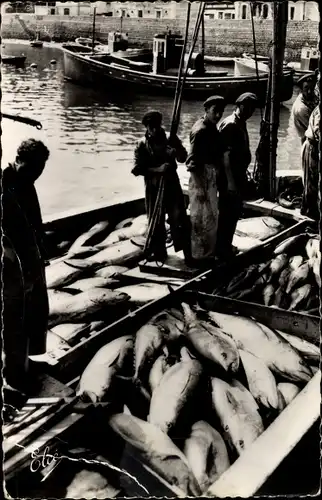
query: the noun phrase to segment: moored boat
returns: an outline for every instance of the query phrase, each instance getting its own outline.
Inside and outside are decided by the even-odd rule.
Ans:
[[[30,46],[33,47],[38,48],[42,48],[43,46],[43,41],[38,39],[34,39],[36,40],[31,40],[30,42]]]
[[[1,56],[1,61],[3,64],[7,64],[17,66],[23,66],[26,60],[26,56],[24,55],[17,56],[9,55],[5,55],[5,54]]]

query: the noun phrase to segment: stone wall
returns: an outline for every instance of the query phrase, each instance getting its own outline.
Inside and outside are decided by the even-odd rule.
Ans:
[[[78,36],[89,37],[92,32],[92,18],[88,16],[77,17],[55,16],[37,16],[29,14],[20,15],[21,22],[25,24],[25,30],[14,13],[2,16],[2,38],[8,38],[25,39],[29,38],[27,31],[40,31],[40,39],[52,39],[58,42],[74,40]],[[245,51],[253,52],[252,29],[250,20],[205,20],[206,54],[221,56],[236,56]],[[183,16],[172,20],[145,19],[142,23],[138,19],[124,18],[122,22],[122,31],[128,33],[130,45],[140,47],[151,47],[154,34],[170,29],[173,33],[177,32],[184,33],[185,21]],[[307,43],[311,46],[316,46],[319,39],[319,23],[314,21],[289,21],[287,35],[287,51],[286,56],[287,60],[299,60],[302,46]],[[255,26],[257,49],[258,53],[263,55],[267,54],[267,46],[272,37],[272,20],[255,20]],[[103,42],[107,42],[109,31],[121,30],[121,18],[98,16],[96,20],[96,38]],[[191,33],[195,24],[191,21]]]

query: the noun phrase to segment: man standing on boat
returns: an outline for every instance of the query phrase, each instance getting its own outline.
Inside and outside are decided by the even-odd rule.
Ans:
[[[220,138],[220,143],[223,150],[223,166],[219,181],[219,216],[217,242],[217,249],[216,253],[219,258],[225,260],[234,254],[236,250],[232,245],[233,238],[238,220],[242,212],[242,205],[247,187],[247,170],[251,160],[251,154],[249,142],[249,138],[246,124],[247,120],[253,115],[257,105],[258,99],[255,94],[247,92],[239,96],[235,103],[236,107],[232,114],[225,118],[219,126]]]
[[[190,135],[190,153],[186,162],[187,168],[190,173],[189,188],[191,232],[191,251],[195,264],[208,266],[213,264],[215,257],[218,221],[218,200],[217,193],[218,189],[217,178],[221,161],[221,146],[217,125],[222,117],[225,106],[224,98],[216,95],[209,98],[204,102],[205,115],[196,122],[192,128]]]
[[[184,198],[177,172],[177,161],[184,163],[188,154],[177,136],[170,140],[162,126],[162,114],[157,111],[149,111],[144,116],[142,122],[146,129],[145,137],[138,143],[135,149],[133,174],[136,176],[140,175],[144,176],[146,208],[149,222],[149,233],[150,237],[145,246],[145,254],[147,259],[162,263],[167,259],[166,243],[165,214],[168,214],[168,219],[175,251],[183,250],[187,265],[190,261],[190,249],[189,220],[186,214]]]
[[[308,127],[309,123],[309,119],[312,112],[316,105],[316,97],[315,90],[316,82],[317,78],[315,73],[311,73],[300,78],[297,83],[301,90],[299,94],[293,104],[291,114],[291,118],[293,121],[296,130],[301,140],[302,145],[305,140],[305,133]]]
[[[311,114],[308,127],[305,133],[305,138],[302,150],[303,185],[304,185],[302,201],[301,214],[311,218],[316,221],[319,221],[320,217],[319,208],[319,184],[320,162],[320,149],[319,145],[320,141],[320,105],[318,104]]]

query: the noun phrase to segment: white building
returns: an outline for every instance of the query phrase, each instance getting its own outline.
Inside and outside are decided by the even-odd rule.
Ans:
[[[176,19],[176,5],[177,5],[175,1],[164,2],[160,1],[152,2],[120,2],[114,1],[110,3],[110,11],[112,11],[114,17],[120,17],[160,19]]]
[[[214,2],[210,4],[206,5],[205,12],[205,19],[211,20],[218,19],[235,19],[235,6],[233,1],[227,2],[221,2],[217,1],[219,2]]]
[[[288,15],[289,20],[300,21],[309,20],[318,21],[320,20],[318,2],[314,1],[288,1]],[[272,2],[253,2],[255,18],[264,19],[272,19]],[[251,19],[251,14],[250,3],[245,1],[235,1],[235,19],[243,20],[244,19]]]
[[[75,1],[67,2],[54,1],[50,2],[36,2],[35,7],[35,15],[55,15],[64,16],[62,15],[71,16],[91,15],[96,7],[96,14],[100,15],[103,14],[107,14],[111,12],[110,5],[111,2],[105,2],[101,1],[93,2]]]

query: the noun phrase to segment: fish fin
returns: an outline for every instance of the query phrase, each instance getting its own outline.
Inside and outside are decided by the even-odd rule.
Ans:
[[[120,359],[120,353],[117,354],[117,355],[112,362],[111,362],[109,366],[112,367],[110,366],[115,366],[118,362]]]
[[[172,294],[175,292],[175,291],[173,287],[169,284],[167,284],[168,289],[171,295]]]
[[[187,387],[189,383],[192,376],[190,373],[185,384],[181,391],[181,394],[183,394]]]

